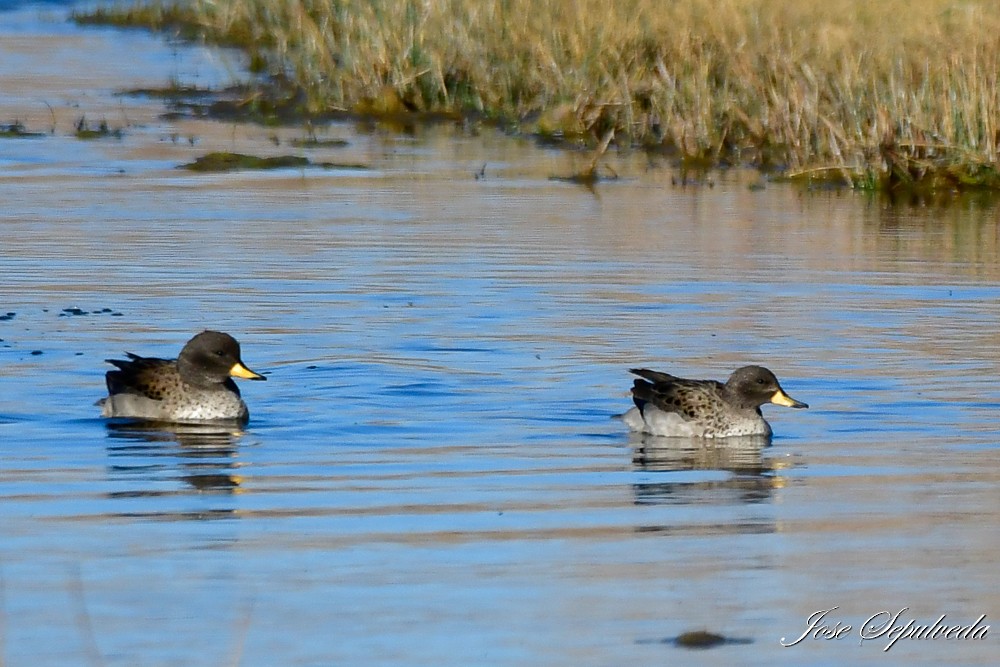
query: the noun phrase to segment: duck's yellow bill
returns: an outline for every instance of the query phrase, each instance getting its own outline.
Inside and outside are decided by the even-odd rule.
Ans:
[[[779,389],[778,391],[774,393],[770,400],[771,403],[792,408],[808,408],[807,404],[796,400],[792,398]]]
[[[235,377],[253,380],[266,380],[267,378],[250,370],[238,361],[229,371],[229,375]]]

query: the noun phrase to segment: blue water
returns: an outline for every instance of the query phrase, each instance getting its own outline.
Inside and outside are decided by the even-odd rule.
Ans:
[[[589,160],[484,131],[475,136],[445,127],[408,136],[338,125],[323,130],[350,143],[310,157],[366,164],[370,169],[197,175],[173,168],[215,148],[279,155],[300,131],[162,120],[155,100],[117,97],[120,38],[161,56],[139,57],[132,76],[156,86],[180,71],[225,81],[224,57],[179,51],[141,33],[78,30],[30,10],[18,10],[0,47],[46,52],[45,35],[78,40],[106,84],[55,103],[56,131],[41,140],[0,141],[0,284],[0,330],[0,660],[6,665],[244,665],[997,664],[999,630],[980,640],[901,640],[885,653],[885,638],[859,644],[858,627],[883,609],[930,624],[942,614],[962,625],[1000,613],[996,576],[1000,543],[996,305],[1000,296],[996,209],[984,204],[891,207],[852,193],[804,193],[783,184],[752,192],[742,171],[718,174],[713,187],[672,187],[670,168],[636,155],[609,156],[622,178],[589,191],[549,179]],[[125,352],[172,357],[192,334],[207,327],[229,331],[242,342],[244,362],[269,380],[241,385],[252,416],[246,429],[218,433],[120,428],[97,417],[107,359]],[[777,435],[769,448],[643,441],[611,417],[628,408],[629,366],[651,366],[686,376],[720,378],[745,363],[764,363],[809,411],[764,407]],[[50,114],[0,56],[0,122],[19,117],[40,128]],[[131,119],[124,139],[83,143],[70,136],[74,115]],[[855,626],[845,639],[778,643],[801,634],[811,613],[838,606],[829,618]],[[698,628],[722,634],[732,642],[702,652],[678,648],[671,639]],[[36,85],[57,90],[55,72]]]

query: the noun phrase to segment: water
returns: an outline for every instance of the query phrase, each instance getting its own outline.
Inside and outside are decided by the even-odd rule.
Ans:
[[[159,102],[113,95],[117,89],[181,79],[217,86],[239,68],[234,55],[171,45],[141,33],[78,29],[63,23],[59,7],[26,5],[0,15],[0,119],[56,132],[40,140],[0,140],[0,312],[16,314],[0,322],[0,657],[8,665],[244,665],[997,664],[997,629],[978,640],[901,640],[885,653],[886,637],[859,644],[861,624],[882,610],[922,623],[994,623],[1000,606],[996,576],[1000,539],[996,306],[1000,291],[996,207],[972,200],[951,207],[891,206],[852,193],[807,194],[779,184],[752,192],[753,173],[729,172],[700,187],[673,186],[669,167],[635,154],[608,158],[623,179],[588,190],[548,179],[581,168],[590,157],[551,151],[493,133],[424,128],[411,135],[337,125],[323,130],[350,146],[309,152],[312,159],[365,163],[370,169],[198,175],[173,168],[213,149],[282,155],[300,130],[158,119]],[[252,415],[247,429],[226,431],[128,429],[97,418],[106,359],[128,352],[173,357],[190,335],[209,326],[239,337],[246,363],[270,381],[241,384]],[[696,377],[724,378],[738,364],[765,363],[809,410],[764,409],[776,433],[771,447],[641,441],[611,417],[628,408],[629,367],[642,365]],[[808,615],[837,606],[826,619],[853,625],[843,638],[781,646],[803,633]],[[124,139],[83,142],[69,136],[79,114],[125,127]],[[673,638],[699,628],[722,634],[731,642],[702,652],[676,647]],[[53,62],[58,44],[81,56]]]

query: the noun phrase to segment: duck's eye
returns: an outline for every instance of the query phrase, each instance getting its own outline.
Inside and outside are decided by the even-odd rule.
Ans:
[[[763,385],[765,384],[765,380],[761,378],[758,378],[755,382],[759,385]]]
[[[226,356],[225,355],[225,352],[222,350],[217,350],[214,352],[215,356],[222,357]]]

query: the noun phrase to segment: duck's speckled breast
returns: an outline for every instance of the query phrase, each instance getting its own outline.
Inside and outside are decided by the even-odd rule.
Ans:
[[[652,405],[647,404],[641,413],[637,408],[632,408],[622,416],[624,423],[633,431],[664,437],[688,437],[719,438],[743,436],[771,436],[772,429],[760,413],[752,412],[748,414],[728,413],[724,415],[715,415],[702,419],[689,419],[675,412],[662,410]]]
[[[244,420],[248,418],[248,410],[243,400],[230,392],[210,392],[194,391],[176,400],[159,400],[135,394],[127,393],[113,395],[104,400],[102,413],[103,417],[126,417],[155,420],[178,421],[198,421],[231,419]]]

